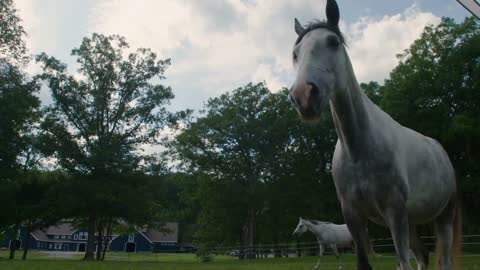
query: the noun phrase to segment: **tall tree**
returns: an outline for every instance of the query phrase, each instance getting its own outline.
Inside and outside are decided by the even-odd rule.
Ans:
[[[21,20],[18,15],[13,0],[0,1],[0,178],[14,174],[21,167],[18,160],[20,153],[26,149],[28,144],[28,134],[32,125],[37,119],[40,102],[34,94],[39,90],[39,86],[36,80],[29,80],[26,75],[22,72],[20,64],[26,64],[28,58],[26,55],[26,45],[24,40],[25,32],[21,24]]]
[[[30,159],[31,155],[26,154],[36,152],[33,148],[33,128],[39,116],[40,101],[35,95],[39,88],[38,81],[29,79],[22,70],[23,66],[28,62],[24,37],[25,33],[12,0],[0,1],[0,187],[0,196],[2,200],[2,210],[0,214],[0,227],[14,225],[17,229],[23,220],[22,207],[26,206],[24,194],[18,191],[23,185],[20,181],[37,159]],[[9,258],[13,259],[16,249],[12,248]],[[14,241],[18,234],[13,234]]]
[[[101,183],[107,179],[115,179],[115,175],[132,173],[136,171],[145,156],[138,148],[144,144],[155,143],[159,131],[172,117],[165,107],[173,97],[171,89],[160,84],[154,84],[152,79],[163,79],[164,70],[170,65],[170,59],[158,60],[157,55],[149,49],[142,48],[127,54],[129,47],[125,39],[117,35],[109,36],[94,34],[90,37],[84,38],[80,47],[72,50],[72,55],[76,57],[80,66],[77,77],[68,73],[67,66],[58,60],[43,53],[37,56],[37,60],[42,64],[44,72],[40,77],[46,80],[51,91],[54,102],[49,108],[42,126],[58,161],[61,166],[72,173],[87,176],[85,183],[92,194],[103,191],[97,187],[107,187]],[[101,214],[102,203],[91,201],[93,205],[87,205],[83,212],[89,223],[88,241],[85,259],[93,259],[95,225]]]
[[[22,25],[20,24],[21,20],[17,13],[13,0],[2,0],[0,3],[0,62],[9,62],[12,64],[24,64],[28,61],[28,57],[26,55],[27,50],[25,42],[23,39],[25,31]]]
[[[18,172],[18,170],[22,170],[26,164],[22,164],[22,160],[19,159],[22,152],[27,151],[31,145],[32,135],[32,127],[38,119],[38,115],[40,103],[39,99],[34,95],[39,89],[39,85],[36,80],[28,80],[24,74],[15,66],[8,63],[0,63],[0,177],[10,177]]]

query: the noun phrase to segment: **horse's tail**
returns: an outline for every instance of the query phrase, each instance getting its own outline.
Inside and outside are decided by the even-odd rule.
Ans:
[[[454,213],[453,228],[453,233],[452,256],[452,265],[454,270],[459,270],[460,268],[461,245],[462,243],[462,213],[461,204],[459,199],[457,195]]]
[[[456,194],[452,197],[453,210],[452,237],[453,235],[452,244],[452,270],[460,270],[461,243],[462,245],[462,211],[461,202],[460,191],[457,178],[456,177],[456,182],[457,190]],[[439,248],[440,246],[437,240],[436,247],[436,270],[440,269],[440,255]]]

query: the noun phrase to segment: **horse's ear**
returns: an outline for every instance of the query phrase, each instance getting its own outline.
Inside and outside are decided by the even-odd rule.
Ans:
[[[340,14],[339,16],[339,9],[337,4],[335,0],[327,0],[326,9],[327,22],[332,25],[334,26],[338,26]]]
[[[299,35],[305,31],[305,30],[301,24],[297,19],[297,18],[294,19],[295,25],[295,32]]]

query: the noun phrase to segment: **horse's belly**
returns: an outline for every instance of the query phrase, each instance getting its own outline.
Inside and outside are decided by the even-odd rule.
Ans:
[[[407,153],[417,158],[406,158],[404,159],[408,169],[407,175],[408,181],[408,193],[407,206],[410,222],[419,224],[428,222],[438,216],[448,203],[456,189],[455,177],[453,168],[449,159],[442,147],[435,140],[428,138],[424,138],[424,147],[411,147]]]
[[[439,215],[446,206],[452,197],[454,189],[454,179],[442,179],[443,181],[440,180],[435,182],[431,181],[424,181],[428,183],[421,185],[410,186],[409,191],[409,196],[406,204],[409,215],[409,223],[420,224],[429,222]]]

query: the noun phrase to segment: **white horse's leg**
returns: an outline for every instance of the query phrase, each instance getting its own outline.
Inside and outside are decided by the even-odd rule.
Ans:
[[[320,262],[321,258],[323,255],[324,249],[323,244],[319,243],[319,253],[316,265],[314,266],[314,270],[317,270],[319,267]]]
[[[425,270],[428,268],[429,260],[429,254],[428,250],[418,236],[416,231],[416,227],[412,224],[409,229],[410,239],[410,247],[415,255],[415,256],[417,263],[417,269],[420,270]]]
[[[342,269],[343,267],[343,263],[342,265],[341,259],[339,255],[338,250],[336,244],[331,244],[330,247],[332,250],[337,259],[338,267],[338,269]]]
[[[372,270],[372,268],[368,261],[367,250],[366,248],[369,240],[367,228],[367,220],[363,218],[358,215],[359,211],[349,206],[342,205],[342,212],[348,228],[351,233],[355,243],[355,251],[357,258],[357,270]]]
[[[392,236],[397,255],[399,262],[398,269],[403,270],[413,270],[410,264],[409,259],[409,233],[408,214],[405,207],[403,203],[400,202],[392,205],[396,208],[391,208],[386,211],[386,220]]]

